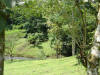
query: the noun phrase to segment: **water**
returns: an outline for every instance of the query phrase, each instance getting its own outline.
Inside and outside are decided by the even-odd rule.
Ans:
[[[36,58],[32,58],[22,57],[13,57],[5,56],[5,60],[11,60],[9,59],[18,60],[36,60]]]

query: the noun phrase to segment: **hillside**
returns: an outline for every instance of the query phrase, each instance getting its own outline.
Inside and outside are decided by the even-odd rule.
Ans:
[[[51,56],[55,55],[55,52],[56,54],[55,50],[53,50],[50,46],[50,42],[48,41],[44,42],[37,46],[33,46],[35,45],[29,43],[27,39],[28,38],[24,38],[25,34],[25,31],[23,30],[9,30],[7,31],[6,32],[6,46],[10,47],[9,48],[8,50],[6,47],[6,53],[4,54],[9,55],[9,51],[12,47],[12,52],[13,56],[21,57],[25,57],[40,58],[42,59],[45,58],[47,55],[48,57]],[[12,45],[13,43],[13,47]]]

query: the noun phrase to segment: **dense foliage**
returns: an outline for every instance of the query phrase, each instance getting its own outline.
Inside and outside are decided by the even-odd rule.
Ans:
[[[29,3],[22,6],[18,6],[14,8],[12,8],[12,11],[11,16],[9,20],[9,26],[8,24],[9,28],[18,29],[25,29],[26,30],[25,34],[26,32],[25,38],[29,38],[28,39],[31,44],[35,44],[40,42],[43,41],[47,40],[48,39],[47,34],[48,36],[47,30],[48,28],[46,24],[46,18],[43,18],[42,14],[40,14],[42,13],[38,11],[38,8],[32,6],[34,6],[37,4],[33,3],[29,2]]]
[[[48,41],[52,42],[51,43],[51,48],[52,48],[57,51],[56,52],[57,57],[59,57],[59,55],[63,55],[68,56],[72,55],[72,37],[75,39],[76,49],[75,53],[77,54],[82,51],[80,51],[84,46],[83,42],[84,43],[86,43],[86,48],[85,46],[86,52],[85,50],[86,54],[92,45],[92,43],[91,43],[93,39],[92,37],[94,32],[94,30],[96,26],[96,16],[97,12],[95,11],[98,10],[93,8],[97,5],[91,5],[88,3],[82,4],[84,3],[80,3],[80,9],[81,9],[80,11],[78,7],[77,9],[77,5],[76,5],[74,0],[67,0],[69,1],[61,0],[62,1],[57,0],[51,1],[53,0],[44,1],[40,0],[37,2],[36,0],[34,1],[29,1],[28,3],[24,3],[26,4],[20,6],[18,5],[10,10],[12,10],[12,12],[10,18],[8,21],[9,22],[8,27],[9,25],[9,29],[25,29],[25,34],[27,34],[23,37],[28,38],[29,43],[34,45],[34,47],[37,46],[43,42]],[[86,26],[85,28],[83,24],[87,25]],[[94,12],[91,12],[92,11]],[[87,39],[89,40],[86,40]]]

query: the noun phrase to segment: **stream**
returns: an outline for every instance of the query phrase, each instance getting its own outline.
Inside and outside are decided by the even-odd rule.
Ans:
[[[3,59],[8,60],[12,59],[15,60],[39,60],[35,58],[31,58],[23,57],[13,57],[5,56],[5,58]]]

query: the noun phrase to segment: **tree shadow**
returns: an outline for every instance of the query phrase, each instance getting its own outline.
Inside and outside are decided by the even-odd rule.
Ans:
[[[38,47],[39,49],[43,49],[43,47],[39,45],[35,47]]]
[[[77,63],[72,66],[78,66],[80,64]]]

